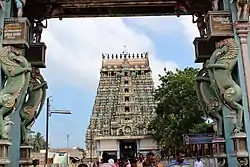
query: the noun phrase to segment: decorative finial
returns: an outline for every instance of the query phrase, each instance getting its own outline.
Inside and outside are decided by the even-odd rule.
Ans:
[[[132,55],[132,58],[135,58],[134,52]]]
[[[102,59],[105,59],[105,55],[103,53],[102,55]]]
[[[118,59],[118,54],[116,54],[115,58]]]
[[[123,48],[124,46],[124,51],[123,49],[122,53],[124,56],[125,59],[127,54],[128,55],[127,47],[124,45]]]
[[[127,48],[124,44],[123,48],[124,48],[122,53],[129,53],[127,52]]]
[[[137,52],[137,58],[139,58],[139,54]]]
[[[112,53],[111,58],[114,59],[114,55]]]
[[[108,53],[107,59],[111,58],[110,57]]]

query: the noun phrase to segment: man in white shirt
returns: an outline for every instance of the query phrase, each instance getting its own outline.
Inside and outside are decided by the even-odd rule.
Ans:
[[[197,159],[194,165],[194,167],[205,167],[203,160],[202,162],[200,158],[201,157],[197,157]]]

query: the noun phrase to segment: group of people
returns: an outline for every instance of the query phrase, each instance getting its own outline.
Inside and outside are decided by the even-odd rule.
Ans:
[[[156,154],[152,152],[149,152],[146,156],[145,158],[143,154],[139,154],[138,157],[127,159],[129,158],[119,158],[121,159],[112,158],[112,156],[105,152],[103,153],[101,162],[99,162],[99,161],[94,164],[94,167],[190,167],[190,165],[189,163],[185,161],[185,153],[182,151],[177,151],[176,158],[176,159],[170,162],[169,165],[165,166],[161,163],[160,164],[160,160]],[[202,161],[200,157],[197,157],[197,159],[194,164],[194,167],[205,167],[205,165],[203,161]],[[84,165],[78,167],[86,167],[88,166],[84,164]]]
[[[143,154],[139,154],[138,157],[130,158],[121,158],[117,160],[118,159],[112,159],[112,158],[108,153],[104,152],[102,156],[102,160],[100,164],[98,161],[96,167],[163,167],[163,166],[159,161],[159,160],[156,155],[152,152],[149,152],[146,156],[145,158]]]
[[[190,164],[189,163],[185,161],[186,155],[185,157],[185,152],[182,150],[177,150],[176,155],[176,159],[170,162],[171,163],[167,166],[170,167],[190,167]],[[205,163],[202,161],[200,157],[197,157],[195,162],[194,163],[194,167],[205,167]]]

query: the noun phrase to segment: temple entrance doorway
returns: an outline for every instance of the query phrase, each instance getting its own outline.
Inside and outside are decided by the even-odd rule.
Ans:
[[[129,158],[133,158],[136,157],[137,149],[136,141],[134,140],[120,140],[120,153],[121,157],[131,159]]]

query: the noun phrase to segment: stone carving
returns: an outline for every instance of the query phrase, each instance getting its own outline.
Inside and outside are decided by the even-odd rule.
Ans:
[[[181,2],[177,2],[177,3],[174,8],[174,12],[178,18],[179,17],[181,16],[179,15],[186,14],[187,14],[187,8],[185,3]]]
[[[121,128],[118,133],[119,136],[123,136],[124,134],[123,130]]]
[[[220,98],[217,97],[214,91],[211,87],[211,83],[209,77],[208,72],[204,66],[203,70],[202,68],[197,75],[196,82],[196,88],[199,101],[200,104],[202,108],[206,113],[209,116],[214,120],[217,122],[217,133],[216,137],[222,137],[223,135],[223,126],[222,109],[222,103],[220,99]]]
[[[219,0],[210,0],[212,7],[213,11],[218,11],[219,7],[218,8],[219,2]]]
[[[3,1],[4,0],[0,0],[0,8],[1,6],[2,10],[5,10],[5,7]]]
[[[125,127],[124,128],[124,134],[126,135],[130,135],[132,131],[131,127],[127,126]]]
[[[31,68],[30,65],[23,55],[22,57],[20,51],[15,48],[10,46],[5,46],[7,47],[3,47],[0,51],[0,55],[1,67],[6,77],[4,86],[0,94],[0,132],[1,139],[9,138],[3,133],[4,125],[4,117],[8,116],[12,111],[20,105],[20,101],[24,96],[27,90],[29,84]]]
[[[37,119],[44,105],[46,99],[46,95],[47,83],[44,79],[42,75],[40,74],[40,70],[37,68],[33,67],[32,70],[31,77],[29,85],[29,88],[26,95],[26,99],[27,99],[24,103],[20,112],[20,116],[22,121],[21,126],[21,144],[28,144],[28,136],[27,132],[30,132],[31,125],[34,123],[35,119]]]
[[[237,19],[240,20],[248,20],[249,14],[249,6],[248,2],[249,4],[248,0],[231,0],[230,3],[236,2],[234,3],[236,3],[237,13]]]
[[[29,143],[33,140],[31,140],[32,138],[32,134],[35,133],[35,132],[31,130],[31,128],[33,124],[29,125],[31,126],[26,127],[25,132],[26,136],[25,134],[24,139],[20,139],[23,140],[21,144],[24,145],[31,144]],[[26,142],[23,142],[24,141]]]
[[[15,2],[17,9],[17,17],[22,17],[23,15],[23,9],[26,3],[26,0],[15,0]]]
[[[197,24],[197,27],[199,31],[201,39],[202,37],[203,39],[206,35],[206,32],[205,31],[206,27],[205,18],[203,14],[199,13],[198,13],[194,15],[192,15],[192,22]],[[198,17],[197,18],[195,21],[194,16]]]
[[[237,58],[239,50],[237,45],[233,38],[229,38],[221,41],[217,43],[216,48],[216,49],[213,53],[206,68],[209,72],[209,76],[212,87],[218,98],[220,98],[227,107],[232,110],[232,113],[236,112],[237,116],[236,114],[237,119],[234,132],[239,132],[242,130],[243,122],[242,123],[243,115],[243,108],[241,104],[239,104],[242,98],[242,94],[240,86],[234,81],[232,76],[232,72],[237,62]]]
[[[132,79],[133,78],[137,76],[137,71],[133,71],[131,74]]]
[[[42,22],[43,20],[44,19],[40,18],[36,20],[35,23],[37,25],[35,25],[33,33],[34,33],[35,43],[41,43],[41,36],[44,28],[47,28],[47,20],[44,21],[46,21],[44,26]]]
[[[8,117],[5,117],[4,122],[4,128],[3,133],[4,139],[10,140],[11,139],[9,133],[12,125],[14,125],[14,124],[11,119],[10,116],[6,116]]]

